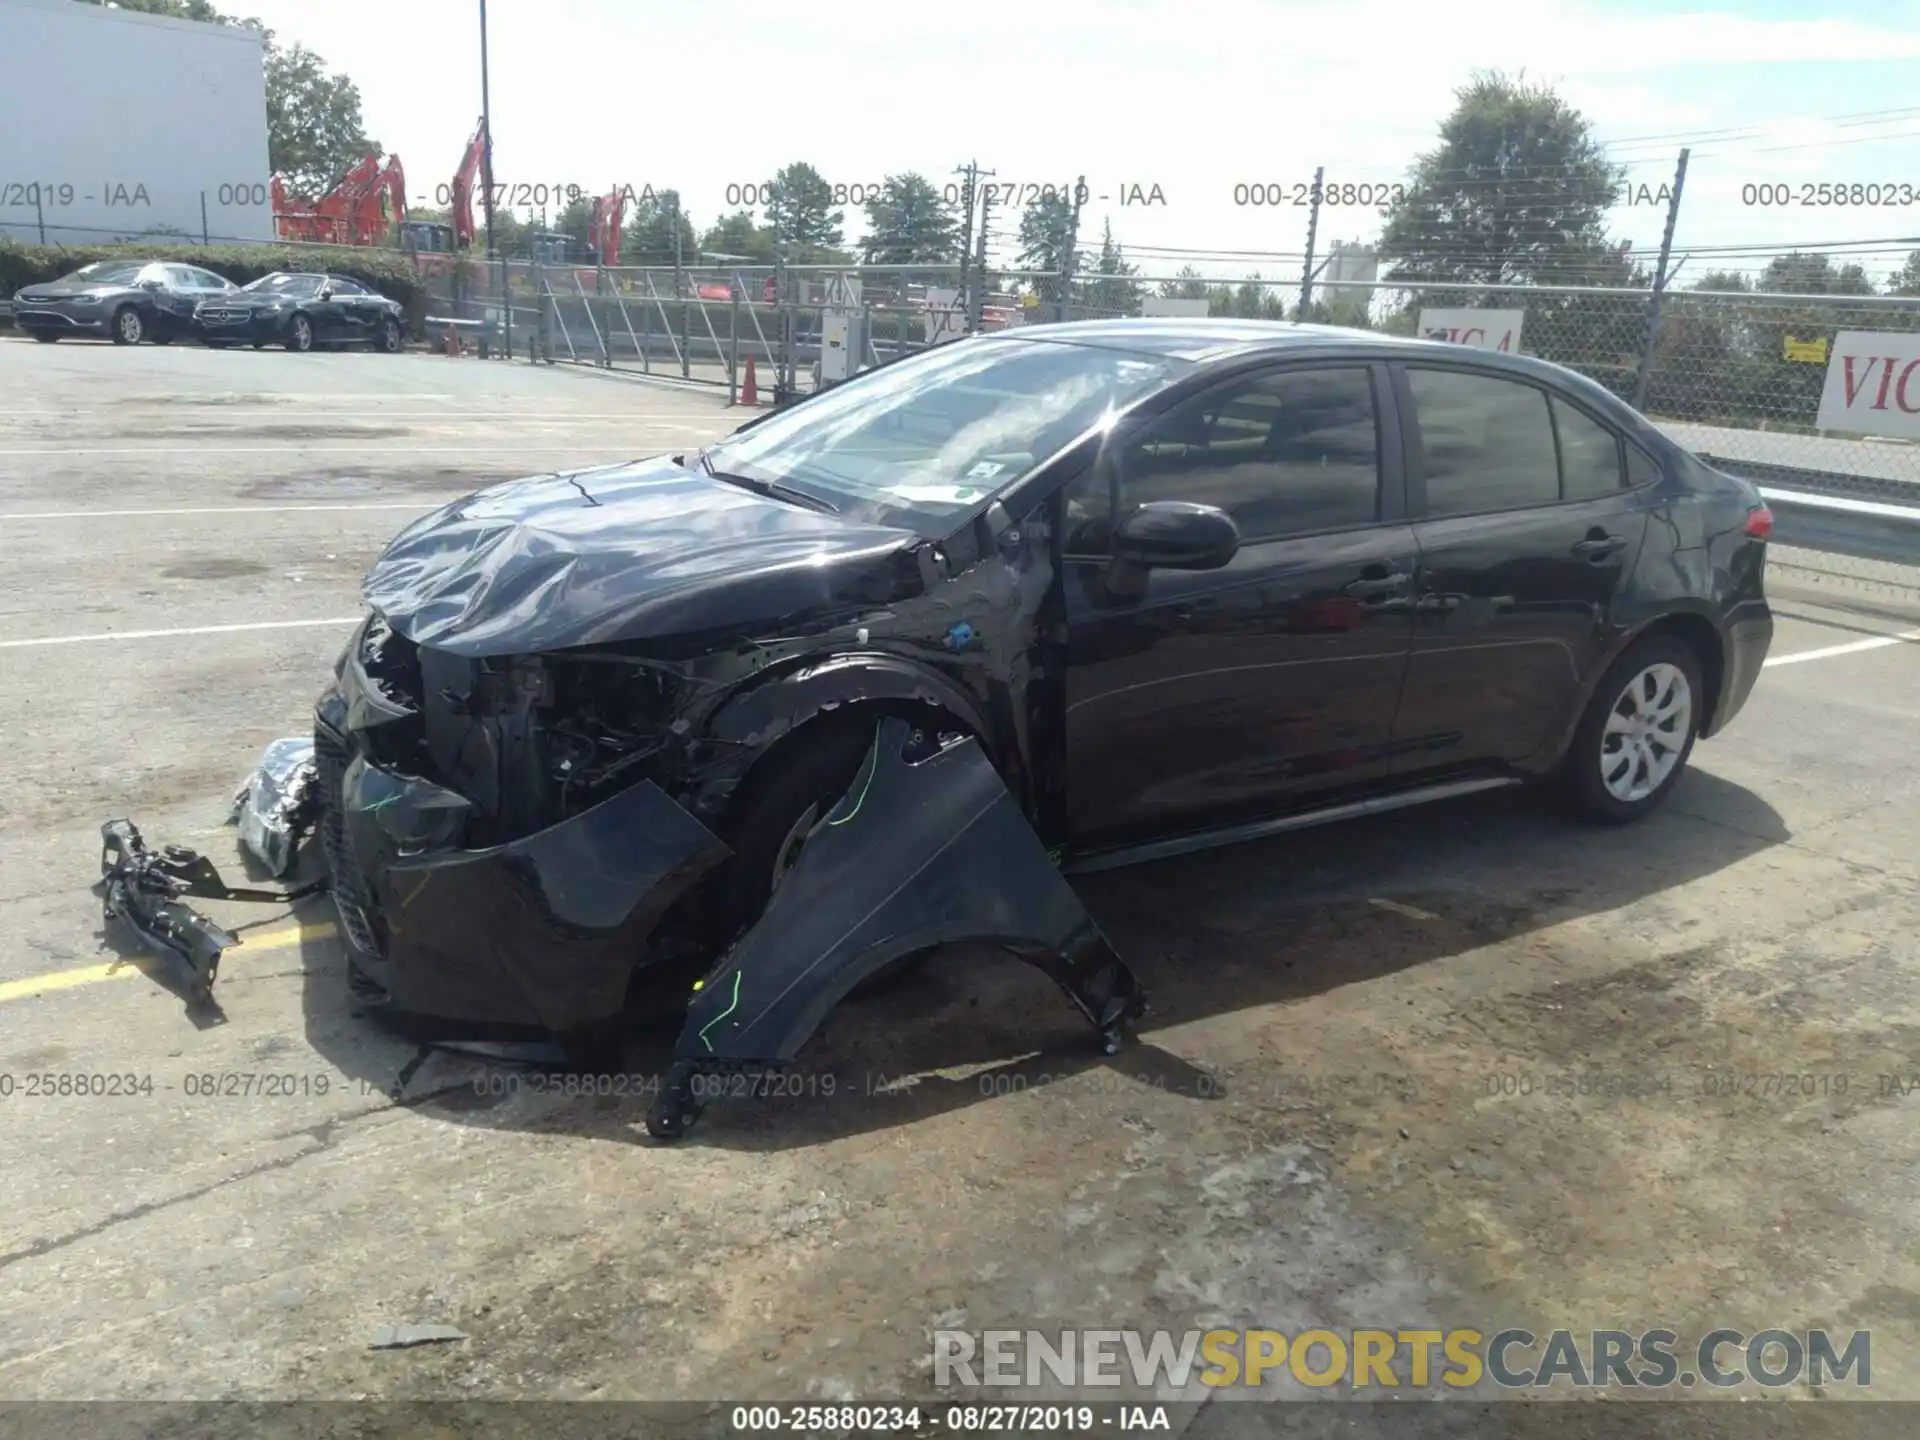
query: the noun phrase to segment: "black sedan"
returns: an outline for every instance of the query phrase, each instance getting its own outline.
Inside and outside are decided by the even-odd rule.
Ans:
[[[194,315],[195,327],[209,345],[220,347],[247,343],[258,349],[273,343],[299,353],[328,345],[368,344],[391,354],[403,349],[403,306],[347,277],[322,274],[276,272],[200,306]]]
[[[15,324],[41,342],[50,343],[72,336],[108,338],[116,344],[133,345],[147,339],[160,345],[193,332],[195,309],[203,302],[235,293],[236,287],[224,277],[196,266],[169,262],[99,261],[49,284],[23,287],[13,298]]]
[[[371,616],[349,644],[316,713],[323,834],[360,993],[399,1010],[567,1033],[609,1020],[637,995],[688,1008],[680,1053],[689,1065],[785,1062],[837,999],[906,952],[950,940],[992,940],[1044,966],[1104,1029],[1127,994],[1086,979],[1103,949],[1059,877],[1529,781],[1553,787],[1574,814],[1605,825],[1641,819],[1670,795],[1697,740],[1720,733],[1749,699],[1774,631],[1763,582],[1771,517],[1754,485],[1710,469],[1597,384],[1538,360],[1322,327],[1166,319],[1030,327],[937,347],[755,420],[708,450],[517,481],[456,501],[400,533],[366,577]],[[700,916],[692,999],[679,971],[687,913]]]

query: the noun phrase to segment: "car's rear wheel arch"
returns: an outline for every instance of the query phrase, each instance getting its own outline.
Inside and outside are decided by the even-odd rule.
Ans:
[[[1704,736],[1712,733],[1724,682],[1726,660],[1724,640],[1712,621],[1697,612],[1679,611],[1662,615],[1635,633],[1621,651],[1649,636],[1670,635],[1684,643],[1693,653],[1699,666],[1702,693],[1698,698],[1698,732]]]

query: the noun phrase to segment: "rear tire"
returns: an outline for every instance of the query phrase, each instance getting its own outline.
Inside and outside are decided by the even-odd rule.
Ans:
[[[1576,816],[1592,824],[1619,825],[1638,820],[1663,804],[1684,770],[1696,739],[1705,701],[1699,656],[1685,643],[1673,635],[1657,634],[1636,642],[1610,666],[1595,689],[1561,769],[1561,787]]]

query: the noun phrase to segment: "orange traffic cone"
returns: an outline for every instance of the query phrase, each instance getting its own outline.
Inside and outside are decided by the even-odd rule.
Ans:
[[[750,350],[746,360],[745,373],[740,396],[740,403],[751,406],[757,405],[757,391],[754,353]]]

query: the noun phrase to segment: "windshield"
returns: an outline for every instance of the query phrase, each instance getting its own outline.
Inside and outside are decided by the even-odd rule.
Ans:
[[[304,295],[314,293],[319,287],[319,278],[314,276],[277,274],[263,277],[241,288],[247,291],[257,293],[268,293],[290,295]]]
[[[80,283],[92,285],[133,284],[143,269],[142,263],[116,262],[97,262],[83,267],[65,278],[67,283]]]
[[[997,337],[956,342],[869,373],[707,450],[714,470],[786,486],[826,500],[850,520],[906,525],[931,535],[941,535],[959,513],[1014,482],[1093,426],[1107,411],[1122,408],[1168,383],[1185,365],[1169,358],[1068,344]]]

